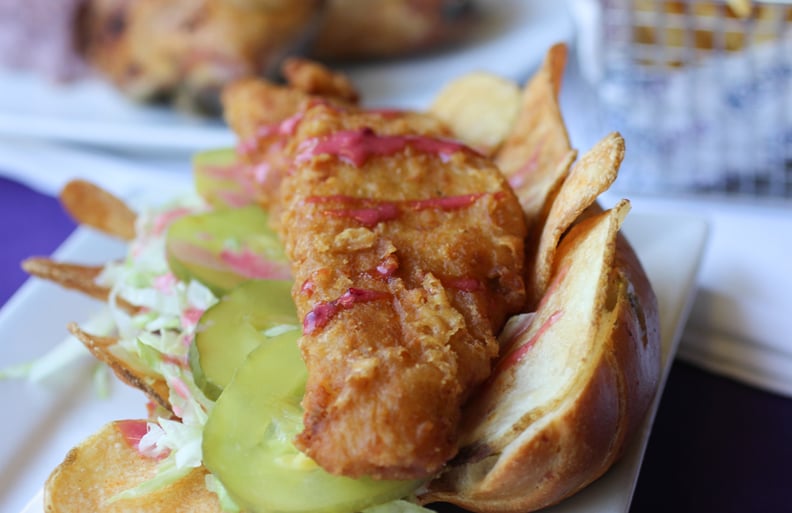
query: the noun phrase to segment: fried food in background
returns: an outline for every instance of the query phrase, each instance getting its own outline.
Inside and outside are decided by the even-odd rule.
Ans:
[[[499,348],[495,338],[507,316],[520,310],[525,299],[522,275],[525,226],[521,207],[506,181],[489,159],[458,143],[449,141],[441,123],[430,116],[413,113],[351,112],[320,104],[307,109],[291,142],[296,166],[282,184],[283,215],[280,221],[281,233],[296,281],[292,296],[304,321],[301,348],[309,375],[304,400],[304,429],[294,444],[331,473],[392,479],[422,478],[436,473],[456,451],[457,428],[463,401],[487,376]]]
[[[474,3],[469,0],[380,0],[373,2],[366,0],[328,0],[324,19],[311,55],[316,58],[337,60],[391,58],[435,49],[459,41],[475,21]]]
[[[123,93],[137,101],[171,103],[184,110],[220,114],[219,92],[224,85],[244,77],[276,77],[282,60],[288,56],[309,54],[318,59],[350,59],[395,57],[427,50],[459,39],[472,21],[470,2],[463,0],[384,0],[374,3],[357,0],[124,0],[87,0],[78,16],[75,31],[79,38],[79,49],[89,64]]]
[[[81,47],[88,62],[120,90],[137,101],[171,101],[184,109],[219,113],[219,92],[225,84],[242,77],[274,74],[284,55],[300,51],[303,38],[319,20],[321,0],[246,2],[223,0],[139,0],[132,2],[124,0],[92,0],[86,3],[79,20],[78,31],[81,35]]]

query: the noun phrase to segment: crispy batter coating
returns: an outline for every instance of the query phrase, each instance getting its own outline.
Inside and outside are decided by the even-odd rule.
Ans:
[[[301,348],[309,373],[304,401],[304,429],[294,443],[331,473],[353,476],[369,475],[379,478],[413,478],[435,474],[457,450],[457,427],[462,404],[472,389],[487,377],[498,347],[493,334],[499,330],[506,316],[519,310],[526,298],[522,278],[524,219],[520,205],[503,177],[489,160],[469,148],[445,138],[447,134],[439,122],[425,115],[388,112],[346,112],[328,105],[314,105],[306,111],[288,148],[295,164],[281,186],[282,216],[279,227],[296,275],[293,296],[304,325]]]
[[[291,163],[285,152],[286,144],[292,135],[303,110],[313,102],[327,102],[353,109],[359,95],[345,76],[333,72],[320,64],[302,59],[287,59],[283,66],[283,72],[289,82],[285,87],[262,79],[251,78],[238,80],[224,88],[221,98],[225,119],[240,141],[236,150],[244,163],[248,164],[253,173],[255,182],[259,188],[257,196],[262,206],[273,211],[277,210],[277,195],[282,177],[288,170]]]

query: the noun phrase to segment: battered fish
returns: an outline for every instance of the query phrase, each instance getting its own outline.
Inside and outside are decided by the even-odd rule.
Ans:
[[[525,221],[519,202],[497,168],[486,158],[467,147],[446,138],[447,132],[434,118],[419,114],[350,111],[329,105],[313,105],[305,111],[288,147],[293,167],[282,183],[280,228],[295,277],[294,299],[303,322],[301,349],[309,374],[305,398],[304,430],[294,444],[332,474],[381,478],[417,478],[435,474],[457,450],[457,428],[461,406],[472,390],[486,378],[498,349],[495,337],[507,315],[520,311],[525,299],[523,272]]]

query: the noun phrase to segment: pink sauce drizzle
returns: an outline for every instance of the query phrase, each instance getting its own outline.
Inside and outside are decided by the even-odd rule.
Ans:
[[[292,136],[296,131],[297,127],[303,118],[303,113],[299,112],[279,122],[262,125],[257,128],[253,136],[245,140],[240,141],[237,147],[237,152],[242,155],[248,155],[255,152],[258,148],[261,140],[276,137],[280,139]]]
[[[399,209],[397,205],[392,203],[382,203],[369,208],[333,209],[324,211],[323,214],[333,217],[350,218],[369,228],[375,226],[381,222],[389,221],[397,218],[399,214]]]
[[[384,292],[367,289],[353,288],[349,288],[343,295],[332,301],[319,303],[303,318],[303,335],[309,335],[326,326],[335,315],[342,310],[350,309],[357,304],[375,301],[388,298],[389,294]]]
[[[532,154],[523,166],[521,167],[508,178],[508,182],[513,189],[516,189],[524,185],[528,177],[537,169],[539,162],[539,157],[543,144],[541,141],[535,148]]]
[[[155,236],[162,234],[170,225],[174,221],[186,215],[193,213],[191,209],[184,207],[180,207],[162,213],[154,219],[152,231]]]
[[[165,362],[175,365],[181,368],[188,369],[189,365],[188,356],[181,357],[177,357],[172,355],[167,354],[163,354],[162,357]]]
[[[308,161],[317,155],[329,155],[338,157],[343,161],[358,167],[362,166],[369,158],[379,156],[389,156],[404,150],[408,146],[419,152],[437,154],[445,163],[454,153],[465,151],[476,154],[475,150],[459,142],[448,140],[423,136],[379,135],[369,128],[364,128],[355,130],[342,130],[325,136],[313,138],[304,141],[298,146],[295,161],[298,165]]]
[[[121,420],[114,423],[116,428],[129,446],[137,450],[141,439],[148,433],[148,423],[144,420]]]
[[[228,250],[221,251],[219,258],[225,264],[235,273],[248,278],[267,279],[288,279],[291,275],[288,264],[281,262],[275,262],[264,258],[249,249],[246,248],[241,251],[236,252]]]
[[[502,372],[520,362],[535,344],[563,315],[563,311],[555,311],[547,318],[532,337],[521,346],[507,354],[499,361],[492,374]],[[510,344],[513,344],[523,332],[522,329],[519,334],[514,337]]]
[[[370,228],[380,223],[396,219],[403,209],[414,211],[432,210],[436,209],[448,212],[468,208],[487,193],[472,193],[470,194],[413,200],[389,201],[354,197],[342,195],[318,196],[312,196],[305,199],[305,203],[316,204],[336,202],[351,206],[345,208],[324,210],[323,214],[333,217],[354,219],[365,226]]]
[[[122,420],[114,422],[114,426],[122,436],[129,447],[133,449],[143,456],[148,458],[160,460],[166,457],[169,451],[165,451],[164,454],[153,456],[140,449],[140,441],[148,432],[148,421],[144,420]]]
[[[196,326],[204,312],[204,310],[194,307],[190,307],[182,312],[180,320],[183,327],[188,328]]]
[[[181,259],[210,269],[222,271],[230,271],[243,277],[248,278],[275,279],[287,279],[292,276],[287,262],[269,260],[247,248],[241,251],[222,250],[218,255],[210,250],[197,245],[182,241],[170,241],[169,250]]]
[[[176,278],[171,272],[158,276],[154,280],[153,285],[156,290],[164,294],[170,293],[173,289],[177,282]]]

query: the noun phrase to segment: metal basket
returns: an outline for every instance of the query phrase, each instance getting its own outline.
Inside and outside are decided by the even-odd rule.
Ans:
[[[629,151],[617,187],[623,190],[647,192],[687,192],[768,197],[792,198],[792,0],[754,2],[751,14],[744,18],[737,17],[724,0],[688,1],[647,0],[599,0],[599,70],[595,83],[604,125],[620,130],[629,142]]]

